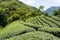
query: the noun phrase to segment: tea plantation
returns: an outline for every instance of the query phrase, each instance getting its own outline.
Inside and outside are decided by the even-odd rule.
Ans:
[[[18,0],[0,0],[0,40],[60,40],[60,10],[55,11],[53,16],[49,16],[48,14],[50,13],[43,12],[40,10],[44,8],[44,6],[41,6],[38,8],[24,4],[24,3]],[[28,1],[27,0],[27,2],[28,2]]]
[[[4,28],[1,28],[0,31],[0,40],[60,40],[60,18],[55,16],[51,17],[49,17],[41,15],[41,16],[32,17],[26,20],[25,22],[20,20],[15,21],[9,24]]]

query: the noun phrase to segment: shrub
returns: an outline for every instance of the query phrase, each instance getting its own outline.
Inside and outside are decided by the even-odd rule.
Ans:
[[[50,18],[46,16],[42,15],[40,16],[33,17],[25,21],[29,23],[38,24],[39,25],[47,26],[47,27],[59,27],[60,26],[60,24],[59,24],[60,22],[57,21],[53,19],[52,19],[52,17]],[[47,18],[46,17],[47,17]],[[47,19],[48,18],[48,19]]]
[[[56,16],[53,16],[52,19],[53,19],[60,22],[60,18]]]
[[[26,26],[34,28],[38,28],[45,27],[50,27],[46,25],[41,25],[35,24],[24,22],[19,20],[20,23],[25,25]]]
[[[48,27],[43,27],[38,29],[40,31],[41,31],[50,33],[56,36],[60,37],[60,28]]]
[[[54,36],[54,35],[48,33],[36,31],[37,32],[30,32],[22,35],[16,36],[5,40],[60,40],[59,38]]]
[[[50,21],[45,19],[46,18],[41,18],[41,19],[52,27],[58,27],[56,24]]]
[[[43,20],[42,21],[40,17],[35,18],[39,20],[39,21],[42,25],[50,27],[50,25],[49,25],[45,22]]]
[[[57,25],[58,25],[59,28],[60,26],[60,22],[57,21],[51,18],[45,17],[46,19],[52,22]]]
[[[30,23],[24,22],[19,20],[20,23],[26,26],[36,29],[36,30],[41,27],[45,27],[43,25],[39,25]]]
[[[0,25],[0,32],[3,28],[2,25],[1,27]]]

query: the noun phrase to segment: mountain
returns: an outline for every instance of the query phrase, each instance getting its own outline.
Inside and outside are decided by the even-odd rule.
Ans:
[[[49,14],[51,17],[53,15],[53,11],[57,9],[60,9],[60,7],[57,7],[53,6],[49,8],[44,12],[50,13]]]

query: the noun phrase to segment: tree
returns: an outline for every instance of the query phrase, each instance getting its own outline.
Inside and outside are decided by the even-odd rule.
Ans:
[[[42,5],[40,5],[39,8],[40,11],[42,9],[43,11],[44,6]]]
[[[60,15],[60,9],[56,9],[55,11],[54,9],[54,14],[55,16]]]
[[[9,23],[16,20],[20,19],[23,20],[32,16],[34,16],[37,14],[33,13],[35,10],[33,7],[26,5],[18,0],[0,0],[0,23],[3,27],[4,26]],[[36,8],[36,10],[37,10],[37,9]],[[33,14],[34,14],[35,15],[33,15]]]
[[[44,12],[44,14],[45,16],[49,16],[47,12]]]
[[[40,13],[40,16],[43,12],[42,11],[44,7],[43,5],[40,5],[38,10],[36,11]]]

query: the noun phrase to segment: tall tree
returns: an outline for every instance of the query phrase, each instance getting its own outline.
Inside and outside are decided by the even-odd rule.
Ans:
[[[39,8],[40,11],[42,9],[43,11],[44,6],[42,5],[40,5]]]

